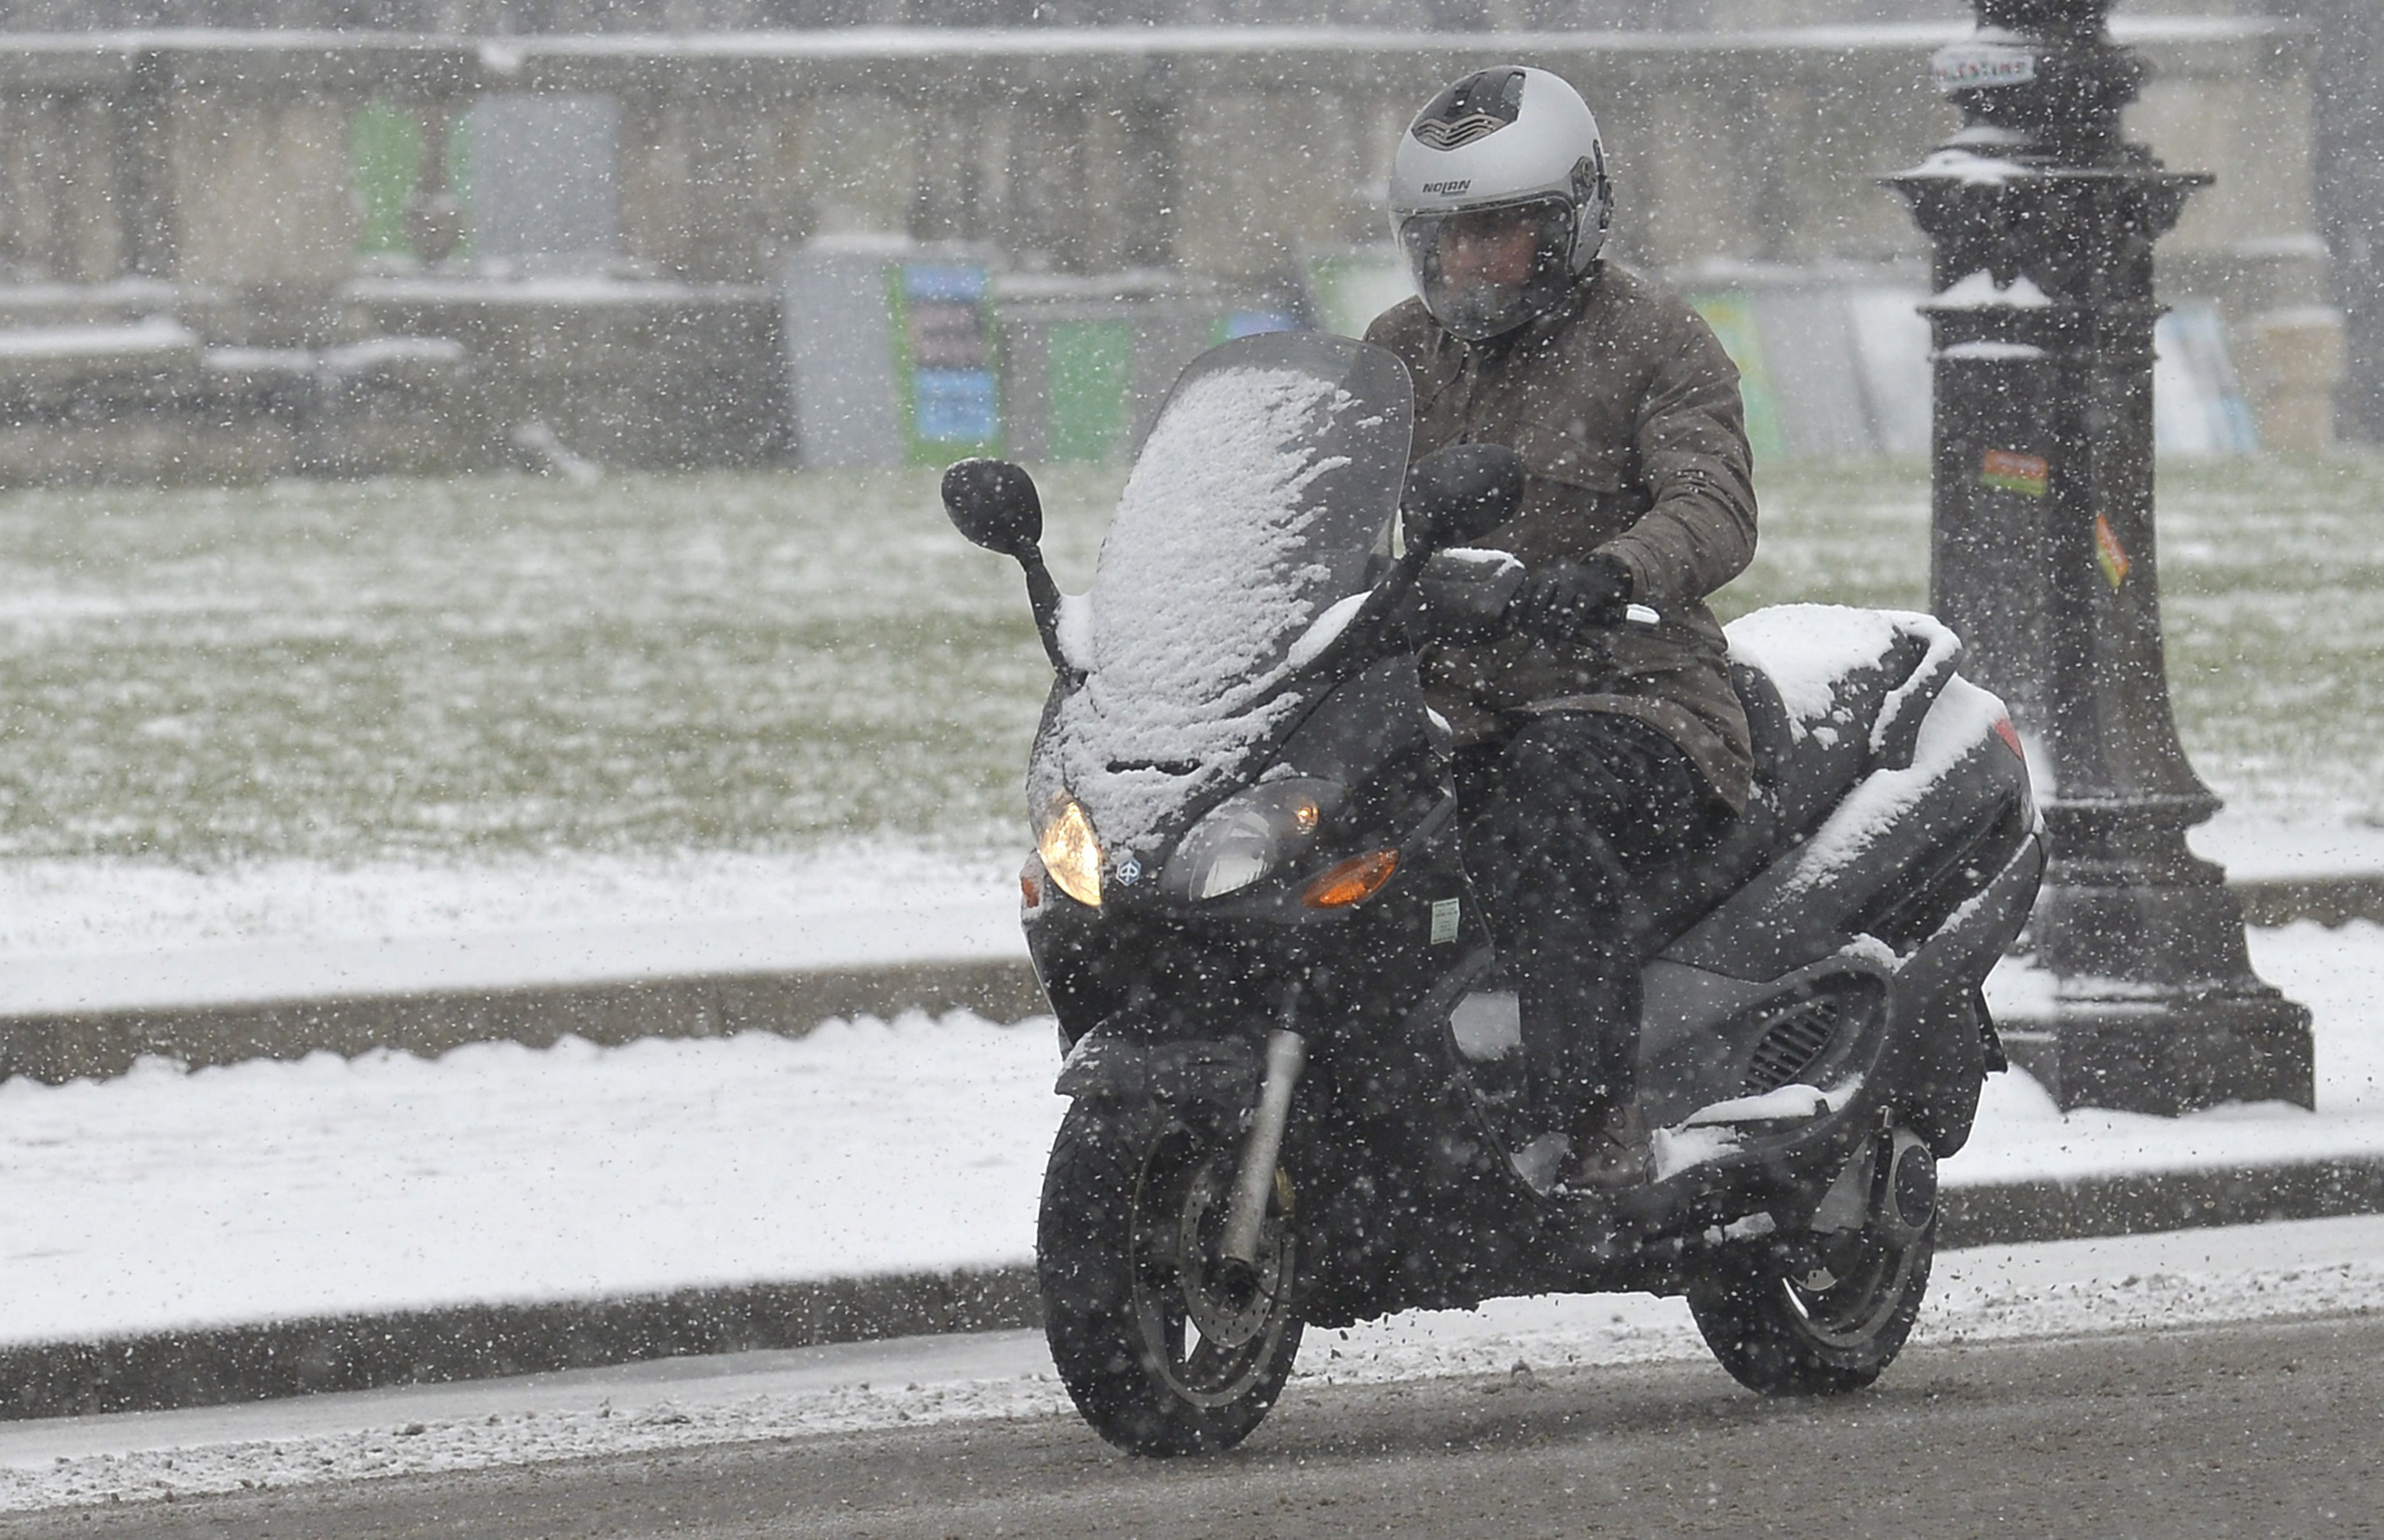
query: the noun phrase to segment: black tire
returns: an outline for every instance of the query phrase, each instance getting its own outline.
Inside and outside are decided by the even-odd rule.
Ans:
[[[1037,1271],[1048,1341],[1061,1378],[1084,1418],[1106,1441],[1131,1453],[1159,1457],[1229,1449],[1254,1430],[1273,1407],[1298,1355],[1302,1325],[1289,1305],[1296,1267],[1293,1238],[1271,1203],[1255,1284],[1237,1290],[1217,1276],[1215,1257],[1237,1153],[1221,1118],[1211,1120],[1167,1108],[1087,1097],[1075,1101],[1064,1118],[1048,1165],[1038,1223]]]
[[[1928,1285],[1936,1228],[1933,1213],[1925,1228],[1900,1246],[1888,1237],[1878,1222],[1793,1262],[1771,1259],[1739,1261],[1689,1285],[1686,1298],[1700,1333],[1722,1367],[1744,1386],[1774,1397],[1835,1395],[1868,1387],[1890,1365],[1907,1339]]]

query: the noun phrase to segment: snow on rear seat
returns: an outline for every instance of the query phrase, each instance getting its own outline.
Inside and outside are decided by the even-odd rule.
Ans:
[[[1909,764],[1921,720],[1960,660],[1959,640],[1932,616],[1918,613],[1803,603],[1769,607],[1745,615],[1725,628],[1732,662],[1761,671],[1776,691],[1783,720],[1767,721],[1769,702],[1750,701],[1750,727],[1757,742],[1757,777],[1779,800],[1782,824],[1794,831],[1808,830],[1852,785],[1873,768],[1900,768]]]

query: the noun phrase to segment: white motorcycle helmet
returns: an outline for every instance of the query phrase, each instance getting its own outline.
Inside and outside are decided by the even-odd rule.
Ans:
[[[1565,80],[1535,68],[1501,66],[1455,81],[1432,99],[1399,140],[1389,185],[1390,217],[1425,307],[1450,332],[1473,342],[1498,337],[1556,305],[1596,260],[1610,224],[1612,201],[1602,143],[1594,114]],[[1485,241],[1507,254],[1484,259]],[[1531,240],[1528,262],[1519,255],[1525,231]]]

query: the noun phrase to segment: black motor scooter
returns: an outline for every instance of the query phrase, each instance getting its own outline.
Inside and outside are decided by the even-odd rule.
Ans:
[[[1900,1351],[1926,1287],[1937,1216],[1935,1163],[1967,1140],[1984,1073],[2002,1062],[1980,986],[2029,913],[2044,857],[2021,748],[1998,701],[1956,675],[1954,639],[1927,616],[1800,605],[1757,612],[1731,627],[1733,679],[1747,706],[1758,768],[1751,807],[1709,851],[1659,883],[1633,926],[1645,965],[1641,1098],[1658,1131],[1655,1180],[1614,1193],[1571,1193],[1529,1173],[1519,1012],[1457,850],[1445,727],[1427,708],[1409,633],[1420,583],[1495,605],[1518,577],[1511,558],[1472,548],[1514,514],[1522,477],[1509,451],[1462,445],[1409,465],[1414,398],[1404,366],[1383,349],[1318,334],[1267,334],[1211,350],[1179,378],[1139,453],[1086,596],[1062,597],[1038,554],[1042,511],[1026,473],[997,461],[963,461],[944,478],[945,504],[962,534],[1023,564],[1039,633],[1058,674],[1027,773],[1037,851],[1023,876],[1025,932],[1066,1049],[1058,1088],[1072,1099],[1049,1161],[1037,1246],[1047,1334],[1061,1377],[1089,1423],[1124,1449],[1162,1455],[1231,1447],[1271,1410],[1309,1325],[1552,1290],[1681,1293],[1728,1372],[1758,1391],[1810,1395],[1868,1385]]]

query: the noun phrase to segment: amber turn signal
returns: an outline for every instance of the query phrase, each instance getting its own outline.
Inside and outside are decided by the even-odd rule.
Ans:
[[[1363,901],[1380,889],[1395,873],[1399,860],[1396,851],[1380,851],[1342,862],[1310,882],[1301,899],[1310,907],[1331,909],[1346,907]]]

